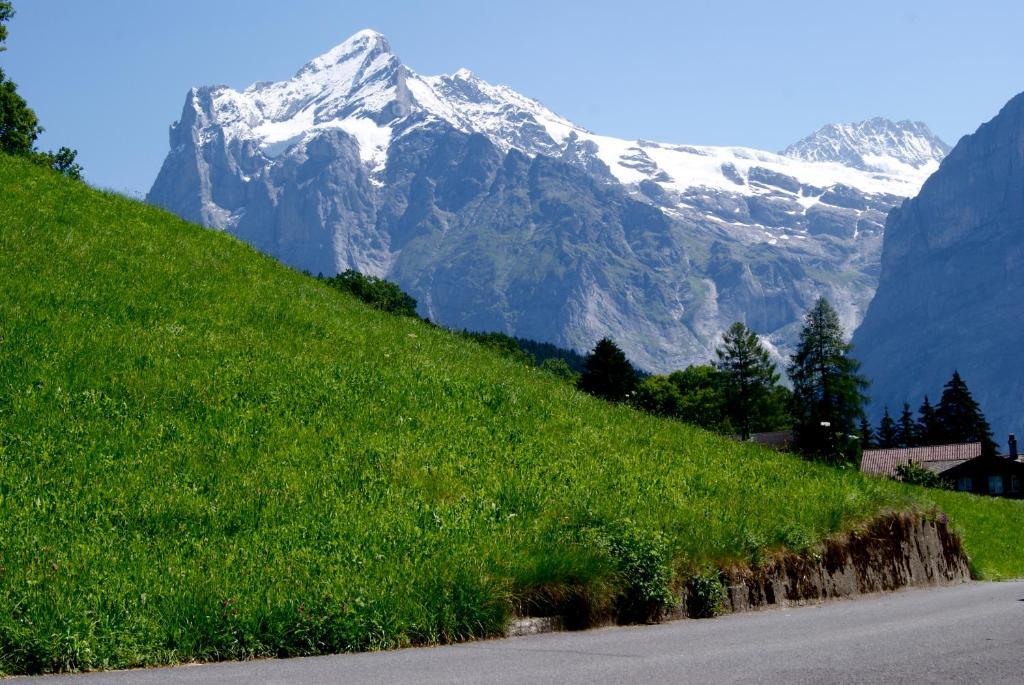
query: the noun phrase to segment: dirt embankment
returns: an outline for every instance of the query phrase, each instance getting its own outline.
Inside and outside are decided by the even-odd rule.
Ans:
[[[785,554],[755,569],[728,569],[723,572],[727,597],[723,609],[728,612],[744,611],[768,606],[800,604],[909,587],[957,583],[970,580],[969,563],[960,540],[949,528],[945,516],[926,517],[919,514],[895,513],[877,518],[864,528],[826,542],[821,548],[805,554]]]
[[[970,580],[969,562],[959,537],[949,529],[945,514],[928,516],[916,513],[888,513],[847,534],[835,537],[808,552],[779,554],[757,567],[736,567],[721,569],[716,586],[709,594],[707,578],[691,580],[681,588],[678,607],[647,616],[651,622],[755,610],[766,607],[805,604],[909,587],[959,583]],[[508,635],[522,635],[570,628],[574,629],[619,623],[635,622],[635,612],[617,616],[602,615],[598,620],[585,607],[574,606],[548,616],[517,618],[509,626]]]

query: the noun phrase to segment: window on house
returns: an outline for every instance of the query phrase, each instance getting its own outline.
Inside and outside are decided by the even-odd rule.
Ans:
[[[956,488],[960,491],[969,492],[973,490],[973,485],[971,477],[962,477],[958,478]]]
[[[1014,493],[1020,493],[1020,485],[1021,485],[1019,476],[1015,475],[1011,475],[1011,491]]]
[[[994,475],[988,477],[989,494],[1001,494],[1004,492],[1003,485],[1003,477],[1000,475]]]

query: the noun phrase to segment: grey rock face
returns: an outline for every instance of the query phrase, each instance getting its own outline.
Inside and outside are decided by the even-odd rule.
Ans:
[[[383,36],[366,30],[306,65],[289,81],[255,84],[241,93],[222,86],[192,89],[170,137],[171,149],[147,199],[192,220],[230,232],[296,268],[327,275],[348,268],[393,279],[419,300],[424,315],[451,327],[501,331],[584,350],[605,334],[614,337],[641,367],[657,372],[709,360],[720,332],[736,319],[749,323],[782,355],[791,349],[803,311],[822,293],[834,302],[849,329],[857,323],[875,288],[883,213],[917,188],[920,179],[797,160],[751,149],[676,146],[646,141],[622,141],[593,134],[508,88],[487,83],[465,70],[439,77],[421,77],[397,60]]]
[[[887,221],[878,292],[852,342],[872,383],[873,410],[878,414],[885,403],[892,409],[908,399],[915,408],[925,393],[935,402],[943,384],[959,369],[1002,442],[1008,432],[1024,432],[1024,351],[1019,342],[1019,329],[1024,316],[1024,155],[1024,93],[1013,98],[996,117],[960,141],[917,196],[892,212]]]

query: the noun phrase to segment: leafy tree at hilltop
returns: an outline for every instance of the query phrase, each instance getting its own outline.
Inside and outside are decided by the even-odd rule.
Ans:
[[[417,303],[415,299],[406,293],[396,284],[381,278],[365,275],[357,271],[350,269],[324,280],[327,284],[337,289],[350,294],[378,309],[395,314],[404,316],[417,317]]]
[[[77,180],[81,178],[82,167],[76,163],[77,151],[62,146],[57,152],[42,152],[35,149],[35,142],[43,130],[35,113],[18,93],[16,84],[7,78],[4,72],[0,68],[0,152],[29,158],[37,163],[47,166],[64,175]],[[11,2],[0,2],[0,51],[6,50],[4,43],[8,34],[6,23],[15,15]]]
[[[523,349],[515,338],[506,334],[498,332],[477,332],[463,331],[462,335],[511,359],[527,366],[536,366],[536,359]]]
[[[717,361],[716,366],[721,375],[725,399],[725,410],[734,427],[739,430],[742,440],[748,439],[754,424],[758,423],[759,415],[767,410],[773,387],[777,384],[779,377],[766,349],[762,345],[756,333],[740,322],[736,322],[724,333],[722,343],[716,350]]]
[[[898,433],[896,424],[890,414],[887,406],[886,406],[877,431],[877,446],[884,449],[898,447]]]
[[[850,356],[851,346],[844,341],[844,332],[836,312],[825,298],[820,298],[806,316],[797,349],[787,370],[793,386],[794,441],[797,448],[808,454],[834,459],[846,459],[847,441],[856,432],[866,398],[863,391],[867,388],[868,382],[858,374],[860,364]]]
[[[652,414],[674,418],[682,418],[684,402],[684,398],[678,386],[666,375],[653,375],[639,382],[632,402],[637,408]],[[720,409],[720,402],[716,407],[716,415]]]
[[[57,152],[36,152],[37,161],[51,168],[61,174],[69,178],[80,181],[83,169],[77,162],[77,151],[62,146]]]
[[[585,392],[610,401],[619,402],[628,400],[638,385],[637,373],[626,357],[623,351],[610,338],[602,338],[596,345],[594,349],[585,359],[583,372],[578,383],[579,389]]]
[[[558,357],[550,357],[540,362],[538,368],[546,372],[574,385],[579,382],[580,374],[572,369],[569,364],[564,358]]]
[[[43,129],[39,124],[35,113],[17,92],[15,83],[7,79],[2,69],[0,69],[0,151],[8,154],[20,156],[29,156],[33,154],[35,141]]]
[[[897,442],[899,447],[907,448],[917,446],[917,441],[916,424],[908,402],[904,402],[903,408],[897,424]]]
[[[726,414],[722,374],[713,364],[690,366],[667,375],[656,375],[643,379],[638,385],[633,402],[635,406],[650,413],[673,418],[710,430],[726,434],[735,432]]]
[[[983,454],[995,454],[996,448],[991,429],[978,404],[974,399],[966,384],[956,370],[952,377],[944,387],[940,402],[936,410],[936,415],[940,428],[940,436],[944,442],[954,443],[981,442]]]
[[[926,446],[940,444],[942,440],[941,431],[941,427],[934,407],[931,403],[927,395],[925,395],[923,402],[918,410],[918,417],[915,428],[917,444]]]
[[[4,43],[6,40],[8,33],[5,23],[13,17],[14,11],[10,2],[6,1],[0,1],[0,53],[6,50]]]

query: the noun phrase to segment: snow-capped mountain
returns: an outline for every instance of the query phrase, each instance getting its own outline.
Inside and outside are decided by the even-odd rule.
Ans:
[[[877,117],[860,123],[828,124],[806,138],[788,147],[782,154],[797,159],[818,162],[836,162],[858,169],[913,177],[913,170],[924,170],[930,175],[950,150],[949,146],[931,132],[925,123],[905,120],[896,122]]]
[[[223,86],[191,89],[180,120],[171,128],[171,151],[148,197],[185,217],[235,234],[296,267],[327,274],[349,267],[393,278],[418,298],[425,314],[447,325],[499,330],[585,349],[603,334],[616,337],[639,364],[656,371],[706,359],[717,336],[732,320],[745,320],[785,351],[805,305],[821,292],[835,300],[849,327],[856,325],[874,290],[882,225],[888,209],[917,191],[946,149],[923,125],[881,120],[827,127],[779,154],[741,147],[687,146],[597,135],[505,86],[490,84],[464,68],[450,75],[422,76],[400,62],[381,33],[362,31],[304,66],[289,81],[257,83],[240,92]]]

